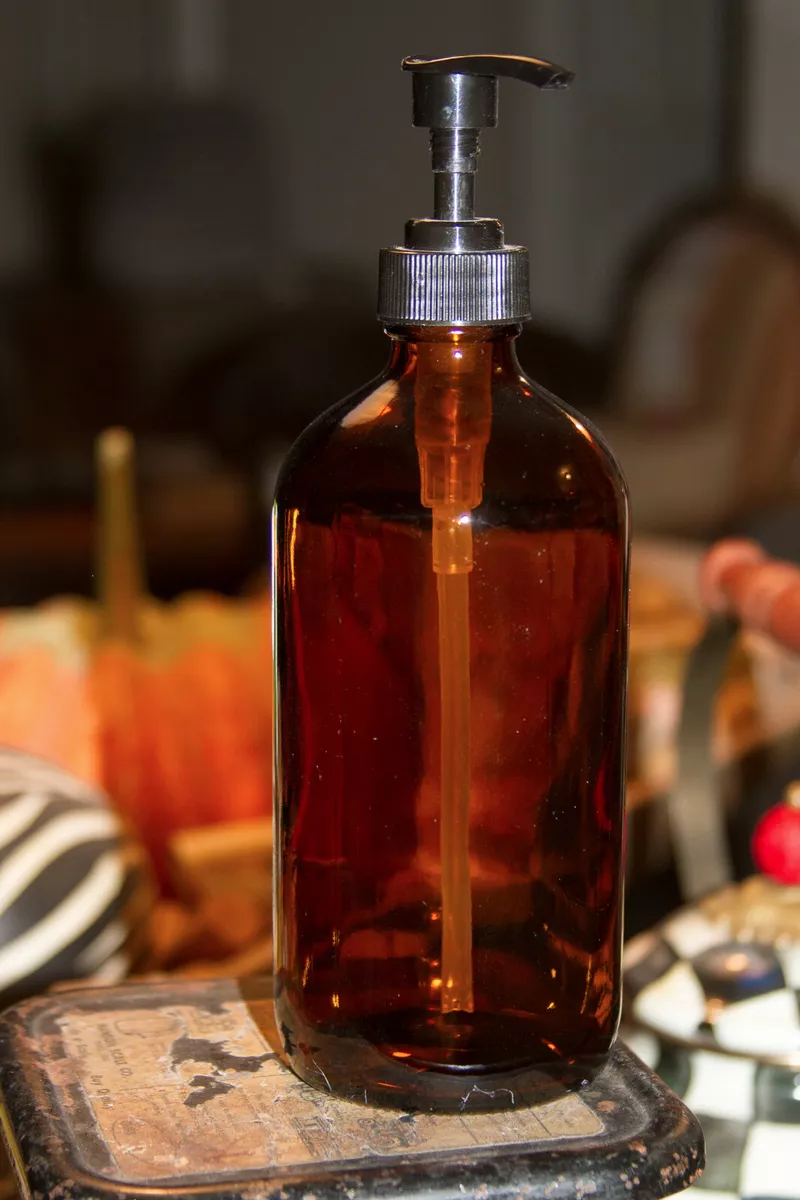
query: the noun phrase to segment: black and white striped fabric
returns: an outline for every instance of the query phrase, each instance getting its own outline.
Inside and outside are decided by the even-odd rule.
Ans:
[[[731,939],[729,930],[690,907],[654,930],[630,941],[625,954],[626,1016],[625,1040],[685,1101],[701,1121],[706,1139],[707,1171],[693,1188],[703,1200],[800,1199],[800,1067],[790,1064],[800,1062],[800,944],[791,941],[776,947]]]
[[[0,1004],[5,1005],[61,981],[80,979],[111,983],[123,978],[131,967],[150,900],[149,880],[141,850],[129,835],[105,796],[52,764],[16,750],[0,747]]]

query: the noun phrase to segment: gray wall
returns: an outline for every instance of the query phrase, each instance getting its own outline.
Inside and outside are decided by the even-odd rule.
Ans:
[[[714,185],[719,159],[722,0],[379,0],[304,3],[260,0],[0,0],[0,272],[19,266],[35,254],[35,229],[19,154],[31,120],[60,120],[100,95],[177,79],[196,84],[214,80],[235,85],[260,112],[273,164],[280,229],[260,270],[274,295],[302,300],[320,267],[336,272],[371,299],[377,247],[400,238],[405,218],[428,213],[430,190],[425,133],[410,128],[410,83],[397,69],[405,53],[451,53],[466,49],[528,52],[555,58],[579,73],[573,92],[538,95],[511,81],[501,88],[501,129],[486,135],[478,195],[481,211],[504,218],[509,238],[532,247],[535,305],[541,318],[590,336],[604,330],[618,277],[631,245],[675,200]],[[195,8],[194,24],[180,24]]]
[[[800,133],[797,115],[800,108],[800,71],[797,66],[800,55],[800,4],[795,0],[750,0],[748,17],[750,29],[747,88],[748,102],[746,116],[744,144],[746,170],[749,177],[763,188],[772,192],[800,215]]]

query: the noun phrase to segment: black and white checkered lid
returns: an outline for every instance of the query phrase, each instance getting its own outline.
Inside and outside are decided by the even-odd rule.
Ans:
[[[767,1197],[800,1200],[800,941],[786,937],[773,944],[736,937],[729,922],[713,919],[698,908],[686,908],[652,931],[632,939],[625,952],[626,1009],[624,1035],[626,1042],[679,1094],[701,1122],[706,1140],[707,1167],[694,1189],[706,1200],[762,1200]]]
[[[694,1047],[796,1063],[800,1072],[800,941],[790,940],[771,945],[737,939],[724,921],[715,921],[696,908],[683,909],[653,931],[634,938],[625,949],[625,975],[629,1017],[661,1038]]]

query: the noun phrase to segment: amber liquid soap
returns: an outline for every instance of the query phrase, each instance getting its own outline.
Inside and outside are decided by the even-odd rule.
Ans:
[[[382,378],[319,419],[300,440],[285,465],[276,497],[274,579],[278,724],[277,741],[276,1007],[285,1050],[296,1072],[310,1083],[349,1098],[407,1108],[462,1111],[531,1102],[590,1075],[616,1036],[620,993],[622,797],[628,528],[626,491],[612,458],[586,422],[526,379],[514,356],[517,327],[394,328],[391,363]]]

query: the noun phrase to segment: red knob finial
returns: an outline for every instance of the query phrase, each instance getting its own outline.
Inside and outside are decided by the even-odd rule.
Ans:
[[[760,820],[753,835],[751,847],[754,860],[759,870],[778,882],[791,886],[800,886],[800,780],[794,782],[787,788],[782,802],[767,812]]]

